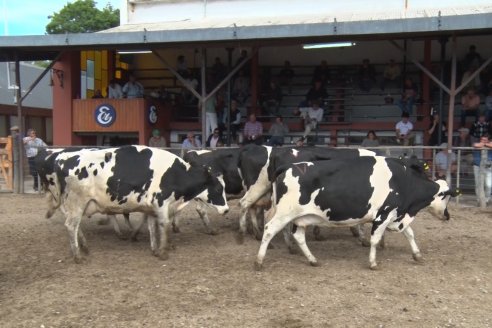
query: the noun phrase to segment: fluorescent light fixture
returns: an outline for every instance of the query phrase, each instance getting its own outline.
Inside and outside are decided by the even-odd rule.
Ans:
[[[347,47],[356,45],[356,43],[354,42],[334,42],[332,43],[327,43],[311,44],[307,44],[303,45],[303,49],[313,49],[330,48],[343,47]]]
[[[152,53],[152,51],[150,50],[118,50],[117,53],[120,54],[145,54]]]

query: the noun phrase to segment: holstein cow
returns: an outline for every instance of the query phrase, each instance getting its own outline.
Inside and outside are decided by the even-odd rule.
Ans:
[[[119,213],[142,212],[149,216],[150,243],[153,254],[163,259],[167,258],[169,218],[170,214],[177,212],[193,199],[203,202],[214,207],[222,214],[228,211],[222,177],[213,175],[209,168],[191,166],[176,155],[164,150],[142,146],[125,146],[125,147],[62,153],[58,155],[55,161],[55,171],[57,178],[51,188],[55,198],[62,204],[66,220],[65,224],[68,230],[72,252],[77,263],[81,262],[79,240],[83,250],[88,249],[84,234],[78,229],[82,215],[90,216],[95,213]],[[160,239],[158,243],[156,236],[156,225],[158,230]]]
[[[369,261],[372,269],[377,268],[376,255],[376,247],[386,228],[403,233],[409,242],[413,253],[413,258],[417,261],[421,259],[421,253],[415,241],[413,231],[409,225],[421,209],[428,207],[433,214],[442,219],[449,219],[447,206],[450,196],[456,196],[456,192],[451,190],[444,180],[432,181],[428,179],[420,172],[398,159],[377,156],[356,158],[348,160],[337,160],[313,162],[302,162],[289,165],[278,170],[273,190],[272,209],[266,214],[269,221],[265,226],[263,237],[255,265],[257,269],[261,269],[268,244],[274,236],[292,221],[297,227],[293,237],[311,265],[317,265],[317,260],[308,249],[305,239],[305,230],[307,225],[340,226],[349,226],[372,221]]]
[[[280,147],[275,148],[267,146],[249,145],[243,148],[239,156],[239,166],[243,181],[247,190],[240,202],[242,211],[240,219],[240,230],[238,236],[238,242],[242,244],[246,228],[246,216],[249,211],[252,220],[253,228],[258,239],[261,239],[262,232],[257,222],[255,210],[251,207],[256,203],[271,190],[273,178],[277,169],[285,165],[301,161],[309,161],[356,158],[363,156],[375,156],[375,152],[364,149],[344,149],[313,147],[302,147],[298,148]],[[351,230],[355,236],[358,230]],[[314,231],[319,234],[319,229]]]
[[[57,178],[55,172],[55,161],[58,155],[65,152],[73,152],[80,151],[82,148],[69,147],[67,148],[40,149],[35,159],[35,163],[41,182],[41,187],[45,190],[46,194],[45,198],[48,205],[48,209],[45,215],[46,218],[50,218],[61,204],[56,198],[49,186],[54,186],[55,182]],[[118,237],[124,239],[125,237],[121,232],[118,222],[114,214],[108,214],[107,219],[112,223],[114,230]],[[134,230],[129,219],[129,213],[124,214],[125,221],[130,230]],[[86,148],[82,151],[91,151],[100,149],[102,148]],[[56,192],[57,196],[60,192]]]
[[[184,154],[183,159],[192,165],[199,166],[205,166],[210,167],[213,173],[222,175],[225,183],[225,189],[228,199],[237,198],[237,196],[243,192],[243,185],[238,166],[239,148],[231,148],[227,149],[204,150],[190,150]],[[212,234],[216,234],[216,230],[210,227],[210,221],[207,213],[207,209],[202,205],[199,202],[196,208],[205,226],[207,233]],[[176,217],[173,223],[173,228],[175,232],[179,232],[179,228],[177,219]]]

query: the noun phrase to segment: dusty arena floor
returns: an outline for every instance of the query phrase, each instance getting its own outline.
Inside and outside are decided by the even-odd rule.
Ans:
[[[221,231],[217,236],[206,235],[193,207],[189,206],[182,213],[182,233],[170,235],[176,247],[167,261],[161,261],[151,255],[147,232],[141,233],[139,242],[117,239],[110,225],[99,225],[97,217],[85,220],[81,226],[86,234],[91,252],[86,263],[76,265],[70,255],[67,234],[60,211],[50,220],[44,219],[44,196],[0,194],[0,327],[310,327],[492,327],[492,216],[490,207],[485,210],[451,207],[452,221],[442,222],[422,212],[413,225],[425,261],[419,265],[413,261],[408,243],[401,234],[387,233],[386,249],[377,252],[381,270],[368,270],[368,249],[358,245],[348,229],[322,230],[327,241],[316,242],[308,235],[309,247],[322,263],[321,267],[310,267],[303,256],[289,254],[280,238],[274,239],[275,249],[268,250],[263,272],[255,272],[252,267],[260,243],[248,237],[244,245],[235,244],[238,211],[234,208],[225,218],[213,214],[211,223]],[[141,218],[136,213],[132,218],[133,223]]]

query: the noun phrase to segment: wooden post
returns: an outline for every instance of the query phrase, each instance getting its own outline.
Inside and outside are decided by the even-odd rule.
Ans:
[[[456,52],[457,44],[455,35],[453,35],[452,40],[452,54],[451,75],[450,96],[448,116],[448,129],[447,152],[448,158],[447,167],[446,180],[449,185],[451,185],[451,171],[452,161],[451,163],[452,155],[452,148],[454,121],[454,113],[456,90]]]
[[[253,113],[257,115],[257,116],[261,114],[260,111],[259,107],[257,106],[258,102],[258,95],[259,87],[258,83],[259,71],[259,59],[258,48],[254,47],[252,52],[254,53],[251,63],[251,104],[252,108],[251,109],[251,113],[248,113],[248,115]]]
[[[202,148],[206,147],[205,146],[206,138],[206,81],[206,49],[202,47],[201,52],[201,94],[200,107],[202,120],[202,124],[201,138]]]

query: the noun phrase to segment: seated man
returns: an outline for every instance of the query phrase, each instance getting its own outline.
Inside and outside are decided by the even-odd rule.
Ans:
[[[196,138],[192,132],[190,132],[187,134],[187,138],[183,141],[182,146],[183,149],[194,149],[199,148],[201,147],[201,143],[197,136]]]
[[[324,113],[324,110],[319,106],[319,102],[316,100],[312,102],[312,107],[305,107],[299,108],[300,114],[304,121],[305,130],[303,135],[301,139],[303,140],[309,135],[311,131],[317,128],[318,123],[322,121]]]
[[[389,63],[385,68],[383,74],[383,79],[381,83],[381,90],[383,90],[384,91],[386,86],[391,83],[395,86],[399,86],[400,82],[401,75],[401,71],[399,65],[397,65],[393,59],[390,59]]]
[[[245,123],[243,133],[243,144],[256,143],[254,144],[261,145],[263,141],[263,127],[261,123],[257,121],[256,120],[256,115],[252,113],[249,117],[249,121]]]
[[[473,116],[477,118],[478,111],[480,103],[480,97],[473,88],[470,88],[465,95],[462,96],[461,101],[462,106],[461,113],[461,126],[465,126],[466,122],[466,117],[469,116]]]
[[[206,142],[206,147],[216,148],[217,147],[224,144],[224,143],[220,135],[220,131],[217,127],[213,132],[208,138]]]
[[[409,146],[414,137],[414,133],[412,132],[413,128],[413,124],[409,121],[409,113],[407,112],[403,112],[401,118],[402,116],[402,120],[397,123],[395,127],[396,131],[396,136],[398,144],[399,143],[403,143],[404,146]]]
[[[287,133],[289,132],[289,128],[288,127],[283,121],[283,120],[282,116],[278,115],[275,122],[271,125],[269,132],[270,136],[271,136],[269,140],[268,145],[273,146],[282,146],[284,142],[284,138]]]
[[[440,146],[440,150],[437,154],[436,152],[435,160],[436,174],[436,178],[441,178],[445,179],[448,168],[448,162],[447,143],[442,143]],[[456,155],[453,151],[451,154],[451,173],[456,173]]]

